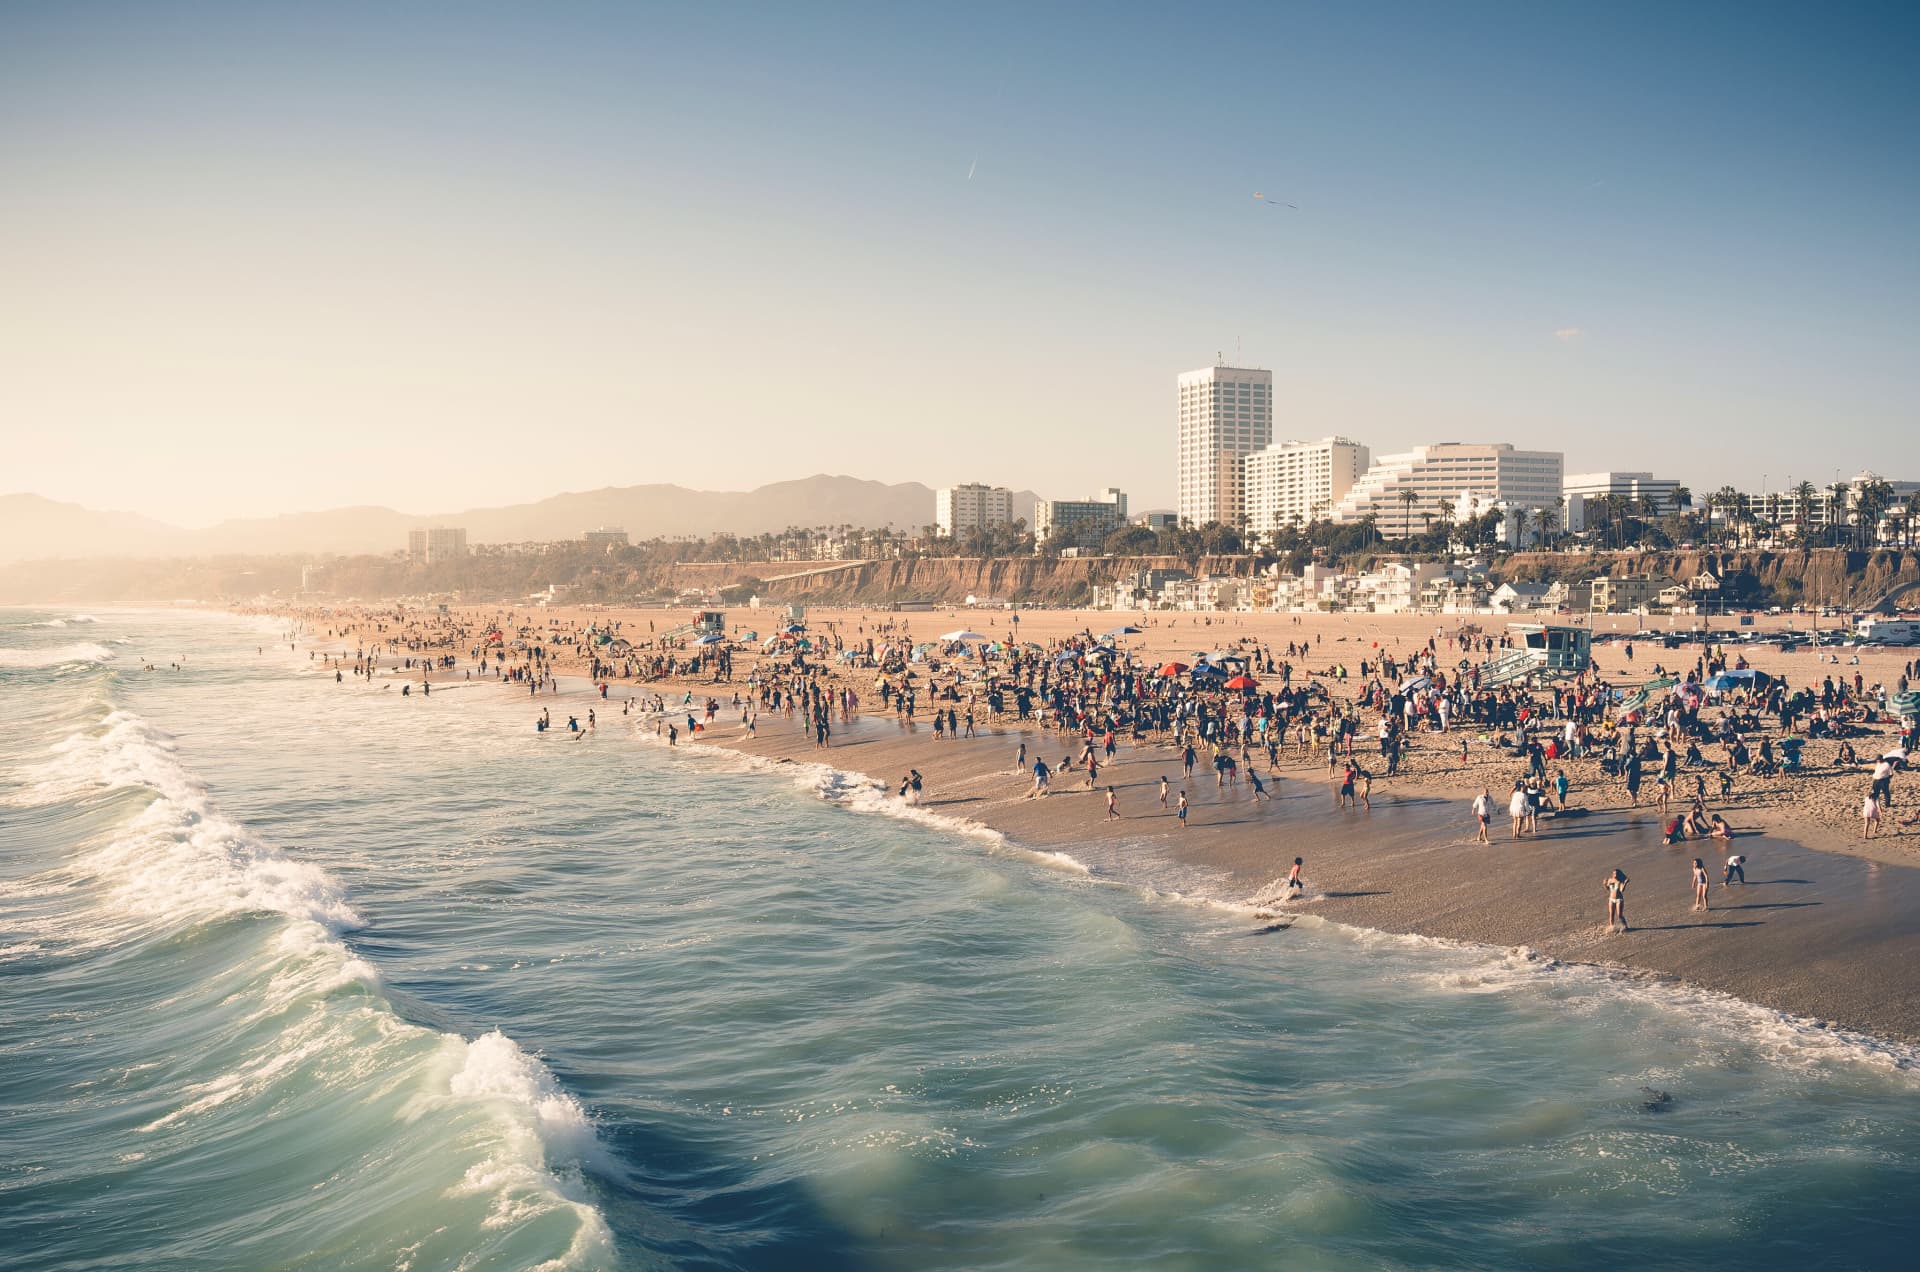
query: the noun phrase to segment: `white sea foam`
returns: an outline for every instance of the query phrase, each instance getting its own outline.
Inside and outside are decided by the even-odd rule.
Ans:
[[[1614,965],[1560,960],[1524,946],[1503,949],[1467,941],[1359,927],[1306,915],[1346,939],[1375,948],[1397,948],[1447,960],[1445,966],[1420,968],[1409,980],[1438,992],[1478,995],[1554,992],[1562,1008],[1570,1005],[1569,995],[1595,993],[1596,1008],[1623,995],[1645,1005],[1707,1026],[1754,1049],[1772,1064],[1800,1067],[1829,1062],[1860,1063],[1920,1075],[1920,1048],[1768,1007],[1663,974]]]
[[[115,656],[112,650],[96,642],[86,641],[40,649],[24,649],[0,648],[0,669],[35,669],[84,664],[98,664],[112,660]]]
[[[968,818],[942,813],[904,798],[887,785],[866,775],[812,762],[771,760],[719,745],[670,748],[683,754],[710,756],[749,771],[787,775],[796,786],[822,800],[856,812],[893,818],[960,835],[985,844],[995,853],[1019,857],[1074,874],[1091,875],[1091,867],[1067,852],[1031,848],[1015,843],[998,830]],[[636,735],[647,741],[659,741],[642,729],[636,729]]]
[[[247,1006],[256,1020],[354,986],[374,992],[362,1009],[378,1012],[383,1032],[424,1033],[398,1018],[378,992],[379,972],[338,938],[361,921],[327,873],[262,842],[218,810],[205,784],[185,766],[173,737],[132,712],[112,709],[94,726],[65,739],[29,776],[27,795],[39,804],[109,791],[150,791],[148,805],[113,831],[110,842],[78,859],[66,873],[101,883],[106,905],[130,923],[178,925],[224,914],[266,911],[291,919],[275,943],[273,969],[262,997]],[[569,1251],[546,1268],[601,1266],[613,1263],[612,1236],[601,1214],[580,1197],[577,1181],[562,1176],[599,1152],[590,1123],[581,1107],[558,1087],[547,1069],[496,1032],[470,1043],[446,1034],[442,1046],[458,1058],[445,1072],[444,1099],[482,1104],[499,1138],[485,1157],[467,1172],[459,1191],[491,1195],[488,1223],[506,1225],[528,1214],[564,1207],[577,1213],[579,1223]],[[295,1072],[322,1064],[341,1044],[338,1021],[326,1012],[294,1013],[285,1034],[232,1070],[186,1088],[182,1103],[141,1128],[152,1133],[209,1113],[237,1099],[257,1097]],[[102,933],[111,926],[90,917],[88,926]]]
[[[456,1065],[446,1084],[450,1096],[487,1105],[505,1134],[493,1152],[470,1168],[454,1192],[490,1194],[494,1198],[484,1226],[507,1227],[564,1206],[579,1220],[571,1246],[563,1258],[538,1265],[550,1269],[612,1263],[614,1251],[612,1234],[603,1217],[580,1193],[579,1167],[603,1156],[588,1117],[576,1101],[558,1087],[546,1067],[497,1030],[468,1042],[451,1036],[446,1043],[447,1056]]]
[[[75,864],[75,870],[104,884],[116,909],[124,915],[167,920],[266,910],[315,922],[337,931],[360,923],[337,884],[322,871],[257,840],[218,810],[205,784],[180,761],[174,738],[133,713],[115,709],[107,715],[96,732],[80,731],[54,747],[50,760],[33,768],[14,802],[47,803],[104,791],[145,789],[153,799],[131,821],[117,828],[110,842]]]

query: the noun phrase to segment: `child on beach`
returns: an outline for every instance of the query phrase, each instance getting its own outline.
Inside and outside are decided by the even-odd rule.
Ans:
[[[1304,894],[1304,882],[1302,876],[1303,864],[1303,858],[1296,855],[1286,881],[1286,892],[1289,899],[1300,897]]]
[[[1183,830],[1187,828],[1189,811],[1187,794],[1184,789],[1179,793],[1176,814]]]
[[[1162,808],[1167,809],[1169,802],[1169,781],[1163,774],[1159,779],[1159,801]]]
[[[1106,788],[1106,808],[1108,820],[1120,820],[1120,815],[1117,811],[1115,788],[1109,784]]]
[[[1490,842],[1488,832],[1490,820],[1494,810],[1494,804],[1489,789],[1483,786],[1482,792],[1471,804],[1477,823],[1477,833],[1476,842],[1485,844]]]
[[[1709,879],[1702,858],[1695,857],[1692,866],[1692,879],[1694,891],[1694,910],[1703,912],[1708,910]]]
[[[1864,798],[1860,813],[1863,826],[1863,838],[1873,837],[1879,829],[1882,817],[1880,804],[1874,793],[1870,791]]]

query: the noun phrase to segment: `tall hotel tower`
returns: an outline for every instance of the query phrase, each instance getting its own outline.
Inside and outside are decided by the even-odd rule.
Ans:
[[[1272,372],[1216,365],[1179,375],[1179,516],[1196,527],[1210,521],[1236,526],[1244,511],[1242,457],[1269,445],[1273,437]]]

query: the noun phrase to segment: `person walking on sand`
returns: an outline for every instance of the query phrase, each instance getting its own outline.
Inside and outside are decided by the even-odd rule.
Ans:
[[[1606,877],[1605,881],[1608,897],[1608,918],[1607,929],[1610,934],[1617,926],[1619,931],[1623,933],[1629,930],[1625,913],[1625,892],[1628,882],[1627,876],[1619,869],[1615,868]]]
[[[1881,824],[1882,816],[1880,803],[1873,792],[1869,791],[1865,797],[1860,812],[1863,828],[1863,838],[1870,838],[1876,835]]]
[[[1509,811],[1511,824],[1510,838],[1514,840],[1521,838],[1529,808],[1529,802],[1524,785],[1516,780],[1509,801]]]
[[[1692,866],[1692,879],[1694,891],[1694,901],[1693,910],[1703,912],[1708,911],[1709,879],[1702,858],[1695,857]]]
[[[1249,766],[1247,770],[1247,774],[1252,790],[1252,798],[1250,802],[1258,802],[1262,797],[1272,802],[1272,796],[1268,793],[1260,776]]]
[[[1049,785],[1050,771],[1044,759],[1036,757],[1032,770],[1033,776],[1033,786],[1026,798],[1032,799],[1036,796],[1045,796],[1049,794]]]
[[[1117,806],[1115,788],[1109,784],[1106,788],[1106,804],[1107,820],[1120,820],[1120,815],[1117,810]]]
[[[1484,844],[1489,843],[1489,823],[1495,807],[1488,788],[1483,786],[1482,793],[1471,803],[1477,824],[1477,833],[1476,842]]]

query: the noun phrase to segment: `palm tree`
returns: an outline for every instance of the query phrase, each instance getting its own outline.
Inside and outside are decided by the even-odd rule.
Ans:
[[[1861,482],[1855,493],[1855,529],[1865,547],[1870,548],[1877,544],[1880,520],[1892,502],[1894,494],[1891,484],[1876,476]]]
[[[1797,536],[1804,545],[1809,536],[1813,502],[1819,491],[1809,480],[1803,480],[1792,487],[1790,493],[1795,511]]]
[[[1662,500],[1658,492],[1650,491],[1640,496],[1637,502],[1637,511],[1643,520],[1640,538],[1644,541],[1648,523],[1660,516],[1662,511]]]
[[[1844,481],[1836,480],[1827,487],[1830,502],[1829,506],[1828,523],[1831,538],[1837,546],[1844,526],[1850,485]]]
[[[1545,507],[1535,509],[1532,517],[1537,540],[1544,543],[1550,541],[1551,535],[1558,523],[1556,510]]]
[[[1723,530],[1730,532],[1736,519],[1736,515],[1743,504],[1743,498],[1736,489],[1730,485],[1725,485],[1709,496],[1710,506],[1716,502],[1723,512]]]
[[[1396,497],[1403,507],[1402,526],[1402,538],[1411,541],[1411,527],[1412,509],[1419,499],[1419,494],[1412,487],[1404,487],[1398,492]]]
[[[1682,527],[1678,521],[1690,515],[1693,503],[1693,494],[1689,487],[1677,484],[1670,496],[1671,505],[1670,512],[1676,519],[1674,539],[1679,542]]]

